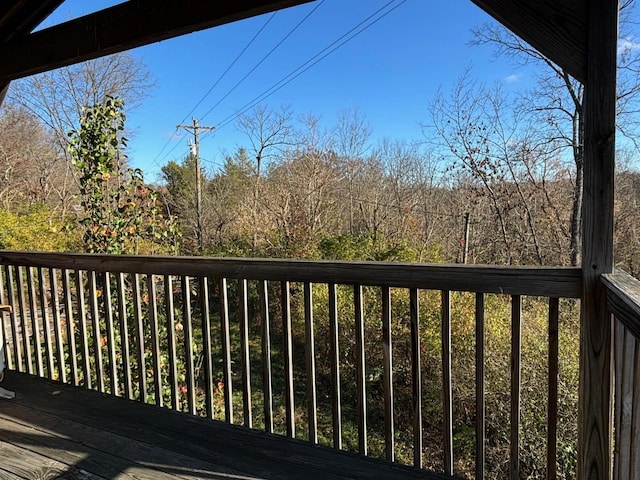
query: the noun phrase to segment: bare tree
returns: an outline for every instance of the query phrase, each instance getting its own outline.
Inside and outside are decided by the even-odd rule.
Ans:
[[[64,161],[52,146],[53,139],[50,133],[38,120],[22,108],[16,107],[5,107],[0,118],[0,203],[6,210],[14,210],[23,205],[30,205],[36,203],[53,203],[51,197],[55,195],[55,189],[58,182],[57,175],[64,170]]]
[[[570,224],[570,259],[572,266],[580,263],[582,221],[584,150],[583,86],[564,70],[508,30],[494,23],[488,23],[473,30],[474,38],[472,44],[479,45],[484,44],[493,45],[496,49],[496,54],[508,57],[518,65],[533,65],[537,67],[537,84],[532,90],[523,94],[520,108],[534,116],[539,123],[547,126],[549,141],[559,144],[565,151],[569,151],[574,163],[572,208]],[[638,130],[637,114],[640,108],[640,53],[629,35],[630,28],[633,23],[633,12],[634,0],[626,0],[621,6],[619,71],[618,88],[618,130],[638,148],[636,141]]]
[[[478,197],[474,217],[477,221],[485,217],[478,207],[489,208],[494,220],[495,230],[488,223],[484,228],[492,233],[500,242],[486,240],[493,250],[490,261],[511,263],[530,261],[540,264],[546,263],[549,241],[541,225],[549,223],[548,215],[552,213],[558,219],[562,218],[557,202],[550,197],[549,178],[559,179],[560,171],[550,169],[553,160],[558,160],[556,143],[549,141],[545,131],[540,132],[522,109],[513,107],[499,87],[490,89],[473,81],[467,72],[453,88],[449,97],[440,93],[432,104],[431,110],[432,122],[438,137],[449,154],[455,159],[450,168],[450,172],[467,172],[470,176],[469,193]]]
[[[54,186],[62,212],[70,206],[69,198],[73,193],[75,184],[67,150],[67,133],[77,127],[84,107],[98,104],[108,96],[124,99],[128,111],[137,106],[148,93],[153,83],[149,72],[143,62],[128,51],[78,64],[12,82],[8,95],[9,103],[20,106],[42,122],[53,134],[59,155],[66,159],[66,165],[56,166],[60,175],[56,175],[57,184]]]
[[[258,215],[262,170],[265,162],[285,149],[294,145],[293,127],[291,125],[292,116],[290,108],[282,107],[276,111],[264,105],[260,105],[238,119],[238,128],[249,140],[251,147],[248,151],[255,156],[256,164],[252,202],[252,222],[253,226],[252,245],[255,252],[258,241]]]

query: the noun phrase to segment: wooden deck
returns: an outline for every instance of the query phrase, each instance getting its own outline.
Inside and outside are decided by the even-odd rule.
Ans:
[[[0,400],[0,479],[126,479],[130,480],[207,479],[374,479],[435,479],[443,477],[346,452],[229,425],[60,384],[14,372],[7,372],[3,387],[17,392],[13,400]]]

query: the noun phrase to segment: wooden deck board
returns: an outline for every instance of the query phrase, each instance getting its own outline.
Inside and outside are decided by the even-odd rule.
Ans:
[[[0,476],[10,478],[84,478],[91,480],[98,478],[135,480],[158,479],[316,479],[340,480],[351,479],[435,479],[449,478],[333,449],[175,412],[8,371],[3,387],[17,392],[13,400],[0,400],[0,451],[14,452],[11,457],[20,459],[20,464],[10,468],[2,461]],[[21,466],[26,458],[32,468],[50,468],[54,475],[25,475]],[[78,477],[86,471],[87,477]]]

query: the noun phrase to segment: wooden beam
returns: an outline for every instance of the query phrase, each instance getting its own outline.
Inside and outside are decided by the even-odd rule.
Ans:
[[[616,93],[616,72],[619,0],[588,0],[588,56],[584,103],[585,130],[583,232],[582,260],[583,294],[581,304],[580,391],[579,407],[578,479],[610,479],[612,474],[612,399],[613,395],[612,328],[611,316],[607,313],[606,292],[601,276],[613,272],[613,242]]]
[[[10,82],[4,82],[0,81],[0,107],[1,107],[3,103],[9,88]]]
[[[587,33],[587,15],[586,2],[579,0],[471,0],[478,6],[555,63],[559,65],[575,78],[584,83],[586,79],[587,63],[586,43]]]
[[[28,34],[39,25],[57,8],[62,4],[64,0],[23,0],[19,1],[14,0],[2,2],[4,4],[0,10],[0,42],[5,42],[13,38],[16,38]]]
[[[291,6],[307,3],[312,0],[240,0],[221,2],[206,0],[130,0],[123,3],[77,19],[33,33],[26,37],[15,39],[0,46],[0,79],[10,80],[134,48],[181,35],[205,29]]]

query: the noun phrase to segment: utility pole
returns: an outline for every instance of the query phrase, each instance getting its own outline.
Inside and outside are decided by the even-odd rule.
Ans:
[[[196,235],[198,251],[201,253],[203,250],[202,212],[202,180],[200,164],[199,141],[199,130],[211,131],[216,128],[212,126],[201,126],[196,118],[192,118],[193,124],[191,125],[178,125],[177,128],[183,128],[188,132],[193,134],[194,138],[194,144],[190,144],[191,153],[194,157],[195,161],[196,189],[196,195],[195,199],[196,205]]]

